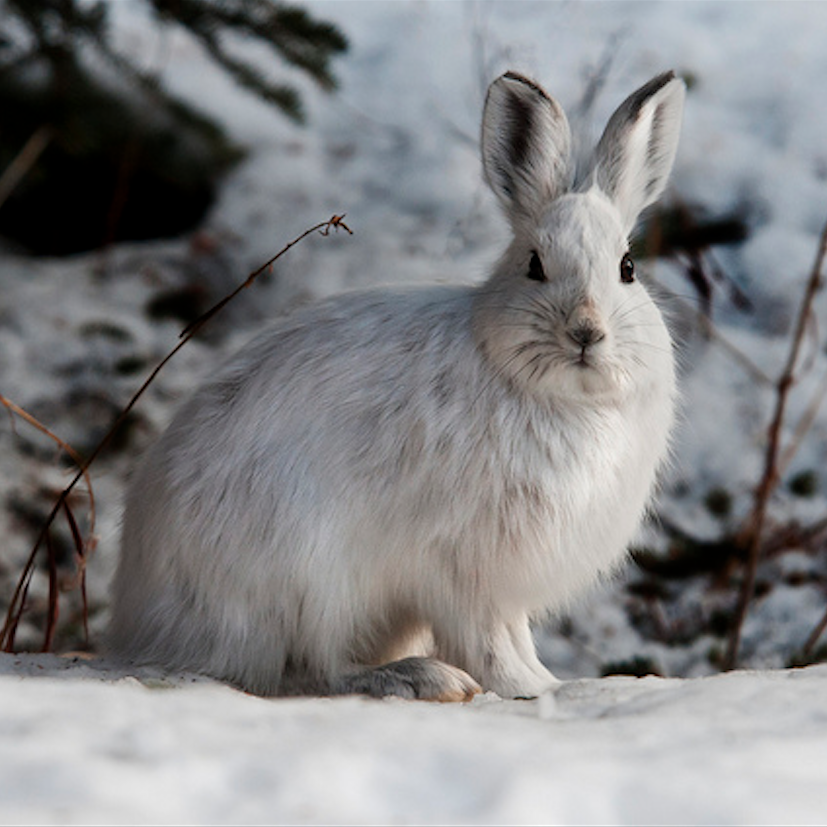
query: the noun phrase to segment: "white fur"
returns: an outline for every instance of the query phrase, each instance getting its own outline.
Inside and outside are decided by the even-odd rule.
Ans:
[[[514,239],[486,284],[475,287],[363,292],[341,296],[293,313],[234,356],[182,409],[136,473],[126,504],[121,562],[114,585],[111,639],[115,651],[133,660],[202,671],[259,693],[384,691],[420,697],[462,698],[482,687],[510,697],[536,695],[555,681],[535,655],[528,619],[561,608],[597,578],[616,569],[649,501],[673,421],[674,373],[670,339],[657,308],[640,283],[621,283],[619,270],[633,214],[659,195],[674,157],[683,85],[668,78],[643,105],[620,107],[598,148],[592,173],[582,191],[568,193],[570,140],[562,109],[535,84],[511,73],[493,82],[482,123],[485,175],[512,222]],[[533,251],[540,256],[547,282],[526,278]],[[571,337],[589,330],[594,341],[584,345]]]

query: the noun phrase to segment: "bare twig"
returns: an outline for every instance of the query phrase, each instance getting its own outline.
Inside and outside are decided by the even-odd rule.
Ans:
[[[49,517],[47,529],[39,535],[36,545],[28,557],[10,605],[24,605],[30,581],[33,574],[37,551],[45,542],[47,553],[47,566],[49,578],[49,611],[47,617],[45,635],[50,648],[57,621],[57,559],[49,530],[58,512],[54,511]],[[86,484],[88,501],[88,528],[85,538],[80,530],[68,500],[63,500],[63,509],[74,543],[78,572],[83,601],[84,632],[88,642],[88,633],[86,594],[86,566],[89,550],[93,546],[96,521],[96,506],[94,492],[88,470],[84,470],[81,475]],[[79,468],[83,468],[84,460],[72,447],[21,407],[0,394],[0,403],[8,410],[51,439],[72,459]],[[13,639],[19,620],[19,616],[12,622],[9,614],[0,636],[0,644],[9,633]]]
[[[67,443],[55,434],[32,415],[0,393],[0,404],[48,437],[56,443],[75,463],[80,468],[85,462],[80,454]],[[82,475],[86,483],[89,499],[90,516],[89,521],[90,525],[89,534],[93,534],[95,525],[95,500],[91,480],[87,472]]]
[[[782,477],[797,453],[805,437],[815,422],[818,412],[827,394],[827,373],[825,373],[812,398],[797,424],[789,445],[786,448],[779,461],[779,473]]]
[[[741,367],[744,371],[760,384],[767,386],[774,386],[776,382],[763,370],[742,350],[724,336],[710,317],[679,294],[669,291],[669,300],[680,304],[687,312],[692,314],[698,325],[703,328],[703,333],[710,338],[715,340]]]
[[[827,610],[822,618],[808,638],[803,649],[803,654],[805,658],[809,658],[812,654],[821,636],[827,628]]]
[[[306,237],[317,231],[324,236],[329,235],[331,229],[342,229],[352,236],[352,232],[344,222],[345,214],[332,216],[328,221],[320,223],[308,229],[287,244],[274,256],[250,274],[244,282],[200,317],[193,322],[182,331],[179,338],[188,340],[211,318],[215,315],[241,292],[251,286],[257,278],[271,267],[273,263]]]
[[[802,344],[809,321],[814,298],[822,283],[821,273],[827,251],[827,224],[824,224],[816,256],[801,303],[786,365],[776,385],[776,401],[774,413],[769,426],[763,473],[755,492],[753,509],[746,522],[742,537],[747,553],[747,562],[739,598],[724,660],[724,670],[734,669],[737,663],[743,625],[754,592],[757,569],[760,556],[761,543],[769,500],[780,478],[778,461],[782,427],[784,420],[789,393],[796,379],[796,369]]]
[[[179,342],[159,363],[125,406],[105,435],[86,459],[82,459],[74,452],[70,452],[78,465],[78,471],[59,496],[43,525],[22,573],[10,603],[0,637],[0,648],[8,653],[14,650],[16,632],[26,605],[26,599],[38,552],[45,544],[48,552],[51,542],[51,528],[58,514],[63,510],[68,510],[68,498],[80,480],[88,477],[88,470],[156,377],[171,359],[194,337],[207,321],[215,315],[240,292],[249,286],[278,259],[303,239],[316,232],[327,237],[332,229],[342,229],[352,235],[351,229],[344,223],[344,215],[334,215],[329,220],[321,222],[306,230],[283,247],[280,251],[254,272],[236,289],[183,331]],[[48,651],[52,644],[57,617],[57,581],[50,565],[49,610],[43,650]],[[11,402],[7,406],[44,432],[50,435],[69,450],[67,446],[33,418]],[[72,517],[69,524],[74,537],[77,525]],[[85,598],[85,583],[82,579],[81,586]],[[9,401],[0,397],[4,405]]]
[[[48,569],[49,583],[47,620],[42,651],[47,652],[51,650],[59,614],[59,597],[58,590],[57,567],[51,563],[56,559],[56,553],[53,544],[52,532],[46,531],[45,542],[47,549],[47,555],[50,562]]]
[[[0,207],[4,203],[16,187],[34,165],[52,139],[52,133],[50,128],[46,126],[40,126],[31,136],[15,158],[11,162],[0,177]]]

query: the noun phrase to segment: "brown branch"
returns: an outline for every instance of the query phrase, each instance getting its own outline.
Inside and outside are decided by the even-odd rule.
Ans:
[[[32,415],[12,401],[0,394],[0,403],[11,412],[51,439],[68,455],[79,468],[83,467],[85,462],[81,455],[67,443],[55,434]],[[83,477],[87,487],[87,493],[89,500],[89,526],[87,544],[94,533],[96,522],[96,506],[91,478],[85,471]]]
[[[59,600],[56,557],[56,553],[51,532],[47,530],[45,539],[48,559],[48,573],[49,581],[47,618],[42,651],[47,652],[51,650],[57,625],[59,613]]]
[[[20,182],[35,164],[52,139],[52,130],[47,126],[40,126],[31,136],[15,158],[9,164],[0,177],[0,207],[5,202]]]
[[[318,224],[308,229],[287,244],[274,256],[250,274],[244,282],[182,331],[179,338],[188,340],[211,318],[219,312],[242,291],[250,287],[259,276],[270,268],[276,260],[309,235],[317,231],[324,236],[329,235],[331,229],[343,229],[352,236],[352,232],[344,222],[345,214],[332,216],[330,220]]]
[[[72,589],[80,585],[84,634],[84,641],[87,647],[89,643],[88,624],[88,606],[86,588],[87,555],[86,551],[87,545],[83,542],[78,524],[68,503],[64,501],[64,512],[75,546],[77,557],[76,563],[79,575],[68,588]]]
[[[10,604],[9,611],[0,638],[0,644],[9,636],[14,639],[20,616],[12,618],[11,609],[18,605],[21,609],[25,605],[28,587],[32,577],[38,549],[45,543],[47,552],[47,566],[49,578],[49,609],[46,625],[44,651],[50,648],[58,618],[57,603],[58,597],[57,560],[49,529],[59,510],[57,507],[49,516],[45,532],[41,531],[36,543],[26,562]],[[87,551],[92,546],[96,522],[96,504],[89,470],[81,470],[81,477],[85,479],[89,504],[87,537],[83,537],[68,501],[63,500],[63,508],[73,539],[77,556],[83,602],[84,621],[89,613],[86,601],[85,575]],[[51,439],[82,469],[85,461],[73,448],[20,406],[0,394],[0,403],[8,410]],[[88,627],[85,622],[85,627],[88,642]]]
[[[805,658],[809,659],[813,652],[821,636],[827,627],[827,611],[823,616],[808,638],[803,649],[803,654]]]
[[[0,636],[0,648],[8,653],[14,651],[15,635],[25,608],[29,585],[33,574],[35,561],[40,548],[45,545],[49,548],[51,541],[50,530],[58,514],[68,507],[68,498],[80,480],[87,477],[88,469],[107,445],[114,434],[166,364],[192,339],[206,322],[215,315],[241,291],[249,286],[278,259],[299,242],[314,232],[327,236],[332,229],[342,229],[352,235],[350,228],[343,222],[343,215],[337,215],[306,230],[283,247],[280,251],[254,272],[236,289],[183,331],[180,341],[160,362],[122,410],[110,428],[87,458],[78,462],[79,470],[61,493],[44,523],[17,584]],[[50,598],[49,617],[43,647],[45,652],[51,647],[57,615],[57,606],[51,602],[57,595],[53,591],[52,570],[50,565]],[[46,433],[51,435],[48,430],[27,414],[23,417]],[[13,410],[22,410],[10,403],[6,406]],[[85,595],[85,576],[80,583]]]
[[[793,435],[789,443],[779,461],[779,475],[783,477],[785,472],[795,457],[805,438],[815,422],[818,412],[827,394],[827,373],[826,373],[795,428]]]
[[[822,231],[816,256],[801,303],[786,365],[776,385],[776,401],[774,413],[769,426],[763,473],[755,492],[753,509],[745,524],[742,540],[747,551],[747,562],[724,661],[724,670],[734,669],[737,664],[743,625],[754,594],[757,569],[760,557],[761,545],[769,500],[780,479],[778,461],[782,429],[789,393],[796,380],[796,369],[802,344],[809,321],[814,298],[822,283],[821,273],[827,251],[827,223]]]
[[[746,353],[726,338],[708,315],[678,294],[669,291],[669,299],[682,306],[684,310],[692,315],[696,323],[703,329],[703,333],[716,341],[741,367],[744,371],[760,384],[772,387],[775,383],[766,372],[759,367]]]

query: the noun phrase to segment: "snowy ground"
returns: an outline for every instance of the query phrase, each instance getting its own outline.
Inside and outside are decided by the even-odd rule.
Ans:
[[[9,253],[0,255],[0,392],[34,412],[71,443],[87,447],[106,410],[123,403],[158,359],[175,344],[179,323],[150,321],[144,307],[162,292],[204,283],[219,295],[306,227],[342,211],[357,235],[308,240],[280,263],[273,278],[232,310],[210,340],[189,345],[160,378],[139,410],[124,448],[100,460],[94,478],[99,514],[99,546],[90,569],[93,644],[106,618],[106,583],[116,558],[120,494],[132,459],[213,363],[269,316],[311,297],[378,282],[476,281],[499,252],[505,228],[481,182],[476,141],[485,83],[509,67],[534,75],[572,111],[596,67],[612,61],[588,122],[597,130],[620,99],[651,76],[670,66],[694,78],[669,203],[681,199],[714,217],[737,212],[749,223],[747,243],[713,250],[722,267],[753,300],[757,312],[745,317],[717,289],[715,313],[721,333],[773,378],[786,358],[787,331],[827,213],[827,5],[814,3],[608,3],[318,2],[313,10],[340,23],[353,45],[340,67],[341,92],[330,98],[308,87],[309,128],[294,128],[236,89],[182,35],[158,42],[136,2],[119,1],[118,30],[123,46],[148,62],[161,59],[170,85],[220,119],[252,153],[231,179],[200,238],[121,247],[106,254],[37,262]],[[0,819],[4,822],[410,822],[816,823],[826,814],[825,669],[676,680],[618,678],[569,682],[552,698],[520,704],[483,699],[465,708],[357,701],[261,701],[212,684],[182,685],[142,674],[141,681],[64,660],[21,655],[0,658]],[[749,506],[772,398],[769,386],[743,370],[726,349],[693,333],[681,305],[671,299],[684,360],[684,421],[662,503],[664,517],[699,540],[714,541],[736,526]],[[714,674],[723,639],[713,619],[731,612],[737,581],[704,569],[685,579],[660,579],[631,566],[625,578],[584,601],[559,630],[538,636],[542,654],[560,677],[593,679],[610,664],[640,658],[667,676]],[[744,664],[754,667],[785,666],[827,607],[827,560],[823,550],[791,546],[761,567],[761,593],[745,625]],[[0,581],[6,594],[30,543],[31,526],[65,481],[50,446],[19,425],[0,428],[0,499],[4,505]],[[827,417],[820,415],[787,473],[813,472],[816,492],[807,498],[793,496],[785,483],[772,505],[774,521],[809,523],[827,514]],[[811,367],[792,396],[786,438],[827,371],[822,345],[810,344]],[[657,281],[683,295],[690,292],[675,261],[648,265]],[[705,504],[717,488],[732,498],[731,513],[715,516]],[[69,603],[63,612],[65,646],[78,643],[77,621]],[[45,580],[32,587],[33,620],[42,619]],[[19,630],[23,647],[40,645],[35,622]],[[664,535],[649,530],[642,540],[663,553]],[[827,297],[821,295],[814,309],[824,332]]]
[[[827,666],[773,672],[735,673],[696,680],[621,677],[572,681],[535,701],[503,701],[487,695],[468,705],[452,706],[348,698],[332,700],[265,700],[208,682],[145,673],[138,679],[103,667],[62,662],[53,656],[4,656],[0,658],[0,823],[13,824],[229,823],[386,824],[819,824],[827,811],[824,746],[827,735]]]

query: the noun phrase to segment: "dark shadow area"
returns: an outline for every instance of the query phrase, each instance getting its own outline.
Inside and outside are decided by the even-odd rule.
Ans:
[[[94,249],[119,241],[175,237],[199,225],[212,204],[222,175],[243,155],[214,124],[181,107],[170,111],[153,105],[148,95],[106,89],[81,72],[68,72],[57,90],[31,78],[5,75],[0,80],[0,169],[6,169],[38,129],[45,131],[46,148],[0,207],[0,234],[33,254],[64,255]]]

